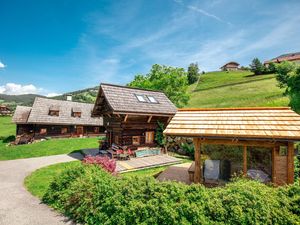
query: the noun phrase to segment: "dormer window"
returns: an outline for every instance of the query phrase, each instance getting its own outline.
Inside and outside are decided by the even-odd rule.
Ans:
[[[49,115],[52,116],[59,116],[59,107],[57,106],[52,106],[54,105],[50,106],[49,111]]]
[[[158,101],[152,96],[147,96],[148,100],[152,103],[158,103]]]
[[[81,118],[81,109],[77,107],[73,107],[72,112],[72,116],[77,118]]]
[[[136,94],[136,96],[139,102],[146,102],[145,96],[143,95]]]

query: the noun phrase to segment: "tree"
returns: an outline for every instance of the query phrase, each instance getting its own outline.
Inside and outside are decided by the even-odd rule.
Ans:
[[[285,94],[289,96],[290,101],[290,105],[295,111],[300,112],[300,66],[290,62],[286,61],[281,63],[276,66],[276,78],[279,83],[279,87],[281,88],[285,88]]]
[[[258,58],[254,58],[252,61],[252,63],[248,66],[250,66],[250,70],[256,75],[259,75],[264,73],[265,69],[265,67]]]
[[[188,80],[188,83],[191,84],[195,83],[198,79],[199,75],[199,71],[198,64],[196,63],[191,63],[188,68],[187,76]]]
[[[267,73],[273,74],[271,73],[276,73],[276,66],[274,62],[270,62],[267,68]]]
[[[135,76],[134,80],[128,84],[128,86],[135,87],[143,88],[153,90],[159,90],[164,92],[167,96],[177,107],[181,107],[188,103],[189,97],[187,93],[188,84],[187,77],[186,73],[183,68],[176,68],[168,66],[160,65],[156,64],[152,66],[152,67],[149,73],[145,75],[140,74]]]

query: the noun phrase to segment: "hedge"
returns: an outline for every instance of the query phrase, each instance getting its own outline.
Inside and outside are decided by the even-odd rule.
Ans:
[[[224,187],[216,188],[206,188],[202,185],[186,185],[174,182],[159,182],[152,178],[131,177],[123,178],[114,176],[94,165],[77,165],[63,172],[55,179],[44,196],[43,201],[71,218],[75,221],[84,224],[208,224],[295,224],[300,223],[300,188],[299,183],[281,188],[274,188],[251,180],[241,179],[232,182]]]

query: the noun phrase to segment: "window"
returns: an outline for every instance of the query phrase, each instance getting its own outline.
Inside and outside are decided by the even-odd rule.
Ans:
[[[140,145],[140,136],[133,136],[132,139],[132,144],[135,145]]]
[[[147,97],[151,103],[158,103],[158,101],[152,96],[147,96]]]
[[[139,102],[146,102],[146,100],[144,96],[142,95],[136,95],[137,98]]]
[[[59,116],[59,111],[55,110],[49,110],[49,115],[52,116]]]
[[[119,144],[119,136],[115,135],[117,136],[114,136],[114,142],[115,144]]]
[[[153,144],[154,140],[154,131],[148,131],[146,132],[145,133],[145,143],[148,144]]]
[[[45,128],[41,128],[40,131],[40,135],[44,135],[47,134],[47,129]]]
[[[99,133],[99,127],[94,127],[94,133]]]
[[[81,112],[74,112],[73,111],[72,116],[77,118],[81,118]]]
[[[61,134],[66,134],[68,132],[68,128],[61,128]]]
[[[280,146],[279,151],[279,156],[287,156],[287,146]]]

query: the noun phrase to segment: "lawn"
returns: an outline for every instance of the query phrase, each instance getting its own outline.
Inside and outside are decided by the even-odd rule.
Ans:
[[[6,116],[0,116],[0,137],[6,137],[11,135],[15,135],[16,129],[16,125],[12,123],[11,118],[12,117]]]
[[[64,170],[65,169],[82,162],[76,161],[72,161],[74,162],[61,163],[52,165],[45,167],[42,168],[35,171],[25,179],[25,185],[29,192],[30,192],[35,196],[41,198],[44,194],[49,186],[54,177]],[[162,166],[160,167],[152,168],[135,171],[120,174],[120,176],[124,177],[128,177],[137,176],[146,177],[153,176],[166,169],[169,166]]]
[[[62,154],[66,154],[88,148],[98,148],[98,138],[71,138],[69,139],[54,139],[40,142],[32,144],[21,145],[15,146],[6,146],[6,143],[0,142],[0,160],[7,160],[25,158],[54,155]]]
[[[240,71],[236,72],[213,72],[202,75],[198,86],[194,85],[190,86],[189,90],[191,94],[191,98],[187,106],[188,107],[199,107],[203,108],[222,107],[244,107],[265,106],[269,106],[273,107],[278,106],[287,106],[289,101],[288,98],[283,96],[283,90],[278,87],[274,75],[267,75],[253,76],[250,72],[244,71]]]
[[[74,162],[60,163],[44,167],[35,171],[30,175],[26,177],[24,183],[26,187],[33,195],[38,197],[41,198],[45,193],[47,189],[52,181],[54,177],[64,170],[77,164],[82,163],[79,161],[72,161]]]

